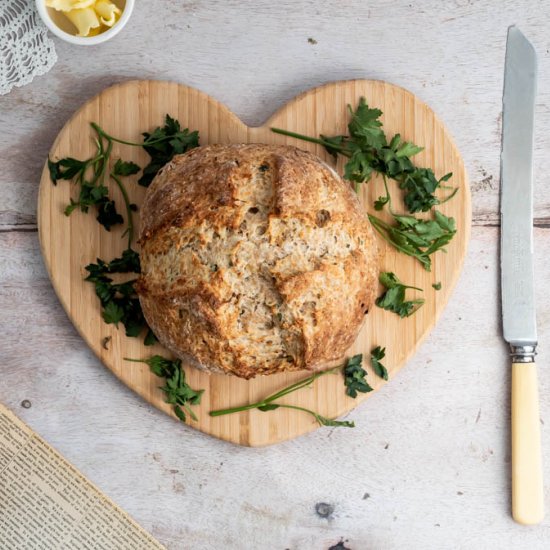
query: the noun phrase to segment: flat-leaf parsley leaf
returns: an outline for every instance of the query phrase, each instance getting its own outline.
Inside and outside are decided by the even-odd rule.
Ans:
[[[138,184],[146,187],[150,185],[155,176],[164,165],[171,161],[174,155],[184,153],[191,149],[199,146],[199,135],[197,131],[190,132],[188,128],[181,129],[180,122],[166,114],[164,127],[158,127],[151,133],[147,132],[143,133],[144,140],[142,145],[146,152],[150,155],[151,159],[148,165],[143,170],[142,177],[138,180]]]
[[[379,277],[379,281],[386,289],[384,293],[376,300],[376,305],[381,308],[398,314],[401,318],[408,317],[418,310],[424,303],[424,299],[409,300],[405,301],[405,295],[406,289],[412,289],[422,291],[422,289],[404,284],[397,277],[393,272],[382,272]]]
[[[367,375],[367,371],[362,368],[362,355],[358,354],[348,359],[343,367],[344,383],[346,387],[346,394],[353,398],[357,398],[357,392],[365,393],[373,391],[373,389],[368,383],[365,378]]]
[[[380,362],[385,356],[385,348],[378,346],[371,351],[371,365],[376,375],[384,379],[384,380],[388,380],[388,372],[385,366]]]

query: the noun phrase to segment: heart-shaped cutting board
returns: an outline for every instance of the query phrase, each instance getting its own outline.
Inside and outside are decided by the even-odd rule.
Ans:
[[[458,232],[445,253],[434,254],[432,271],[427,273],[415,259],[399,253],[380,240],[382,270],[393,271],[406,283],[424,289],[425,304],[417,313],[406,319],[374,307],[349,354],[361,352],[367,354],[376,345],[386,347],[385,361],[391,381],[432,328],[448,300],[461,270],[469,236],[471,213],[469,188],[462,159],[448,132],[430,108],[408,91],[385,82],[358,80],[331,83],[304,93],[284,106],[261,127],[249,128],[224,106],[199,91],[176,83],[157,81],[130,81],[107,89],[81,107],[62,129],[51,150],[50,157],[54,159],[70,156],[82,159],[90,157],[94,150],[90,122],[95,121],[111,135],[130,141],[140,141],[141,133],[162,125],[166,113],[179,119],[183,126],[200,132],[201,144],[254,142],[291,144],[313,151],[329,162],[333,161],[321,147],[272,133],[269,127],[278,127],[309,135],[346,133],[348,118],[346,104],[355,106],[362,95],[369,104],[382,109],[385,133],[390,137],[396,133],[426,149],[414,159],[417,164],[432,167],[438,177],[453,171],[451,184],[460,188],[455,198],[439,207],[442,212],[457,219]],[[103,322],[93,285],[84,281],[85,266],[99,257],[107,261],[120,255],[124,247],[121,228],[106,232],[95,220],[95,215],[75,212],[68,218],[62,212],[77,189],[65,180],[53,187],[46,165],[40,183],[38,218],[41,247],[50,277],[61,302],[78,331],[101,360],[118,378],[152,404],[169,414],[173,414],[158,387],[161,382],[144,364],[125,362],[123,357],[144,358],[156,353],[167,353],[159,346],[145,347],[141,339],[127,338],[122,330]],[[207,413],[211,410],[242,405],[266,396],[308,375],[304,372],[280,374],[248,381],[225,375],[210,375],[185,365],[188,382],[194,389],[206,389],[200,406],[194,407],[199,421],[187,420],[191,426],[219,438],[244,445],[257,446],[271,444],[303,434],[319,427],[311,416],[294,410],[283,409],[267,412],[255,410],[213,418]],[[371,394],[360,394],[355,400],[345,396],[342,375],[321,376],[313,386],[287,396],[286,403],[313,409],[328,417],[337,417],[349,411]],[[112,159],[131,160],[144,167],[149,156],[140,148],[115,144]],[[361,189],[360,197],[367,210],[372,210],[373,200],[383,193],[383,182],[376,177]],[[134,176],[127,184],[133,203],[141,204],[146,189],[136,185]],[[377,390],[383,383],[369,368],[368,382]],[[122,198],[117,188],[111,184],[111,194],[122,212]],[[441,282],[441,291],[433,290],[432,283]],[[336,168],[342,173],[341,160]]]

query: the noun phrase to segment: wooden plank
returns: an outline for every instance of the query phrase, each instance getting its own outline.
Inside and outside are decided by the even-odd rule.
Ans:
[[[350,353],[367,353],[377,344],[388,348],[386,363],[393,378],[432,327],[447,301],[459,274],[467,244],[470,225],[470,195],[462,160],[443,125],[426,105],[405,90],[379,81],[352,81],[329,84],[301,95],[278,112],[263,127],[247,128],[226,108],[200,92],[174,83],[131,81],[108,89],[85,104],[63,128],[51,151],[51,158],[70,156],[87,159],[92,153],[89,123],[95,120],[110,134],[134,141],[139,140],[139,133],[161,123],[164,113],[175,113],[180,117],[187,115],[190,128],[199,130],[202,144],[219,141],[222,134],[228,141],[239,142],[246,138],[253,142],[296,144],[296,140],[271,133],[271,125],[302,133],[320,134],[343,124],[346,103],[356,104],[361,96],[384,110],[384,125],[389,136],[399,132],[405,139],[426,145],[419,160],[432,166],[437,175],[454,172],[453,184],[460,189],[456,199],[441,206],[440,211],[457,219],[458,231],[446,254],[439,253],[434,257],[432,274],[427,272],[412,258],[399,254],[381,240],[383,270],[395,270],[401,279],[412,282],[424,289],[427,306],[414,316],[404,320],[374,307]],[[54,286],[67,312],[81,335],[109,369],[126,384],[161,410],[169,411],[154,376],[144,367],[123,362],[123,357],[145,357],[163,350],[158,346],[146,349],[137,339],[126,338],[121,331],[102,322],[99,305],[92,285],[83,281],[83,267],[97,258],[109,259],[120,255],[124,246],[120,227],[105,233],[91,216],[76,212],[70,217],[64,216],[62,205],[68,202],[71,187],[64,181],[53,187],[46,167],[40,185],[38,219],[44,258]],[[256,410],[231,416],[212,418],[208,416],[209,410],[243,404],[273,392],[303,377],[304,373],[280,374],[248,381],[222,375],[209,375],[186,366],[185,370],[194,387],[206,389],[204,402],[196,409],[198,421],[189,420],[193,427],[228,441],[253,446],[270,444],[300,435],[319,427],[313,418],[284,408],[266,414]],[[354,400],[345,396],[341,376],[327,376],[317,381],[312,390],[296,393],[288,398],[288,403],[319,411],[327,417],[338,417],[369,396],[363,395]],[[365,206],[383,192],[382,181],[374,180],[360,194]],[[139,205],[143,198],[143,189],[131,184],[129,190],[131,200]],[[133,148],[129,153],[142,167],[146,161],[146,152]],[[319,145],[297,143],[323,157],[329,157]],[[126,148],[117,146],[112,159],[126,155]],[[377,390],[383,384],[371,373],[371,385]],[[437,293],[430,285],[441,280],[444,288]],[[109,350],[102,347],[105,336],[111,336]],[[322,120],[315,114],[322,104]],[[121,197],[115,192],[114,197],[120,205]],[[412,109],[414,117],[406,116]]]

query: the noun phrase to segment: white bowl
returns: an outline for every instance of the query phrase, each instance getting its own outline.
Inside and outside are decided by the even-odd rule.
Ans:
[[[58,37],[67,42],[77,45],[94,45],[102,43],[114,37],[121,31],[128,21],[134,8],[135,0],[112,0],[122,11],[120,19],[109,29],[95,36],[87,37],[76,36],[76,30],[64,14],[46,6],[46,0],[36,0],[36,4],[38,12],[41,18],[50,31]]]

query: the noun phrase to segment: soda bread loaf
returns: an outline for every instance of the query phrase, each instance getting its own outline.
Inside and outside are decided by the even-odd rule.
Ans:
[[[147,191],[141,214],[140,242],[142,271],[137,287],[145,318],[162,344],[178,356],[207,371],[229,373],[245,378],[293,370],[318,368],[331,361],[342,358],[354,340],[375,297],[378,273],[377,250],[373,232],[354,192],[331,168],[314,155],[293,147],[250,144],[205,146],[175,157],[156,177]]]

